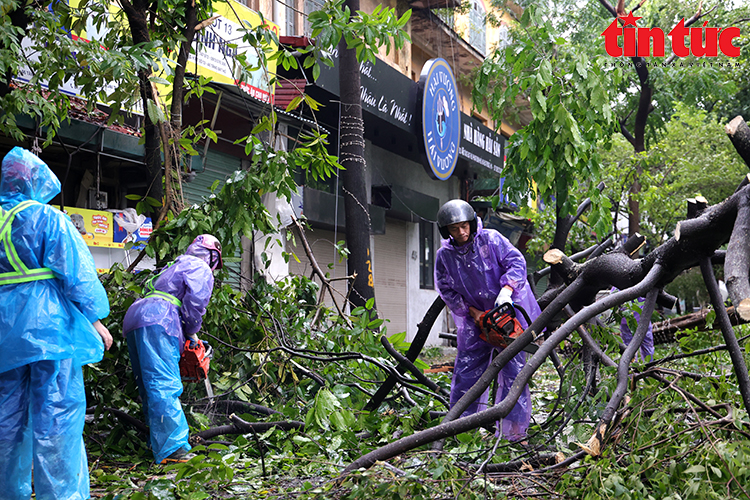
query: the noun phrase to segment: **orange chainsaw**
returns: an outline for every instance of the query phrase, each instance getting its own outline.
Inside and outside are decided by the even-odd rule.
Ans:
[[[179,363],[180,373],[182,380],[190,382],[198,382],[207,378],[211,358],[213,354],[213,348],[205,341],[195,341],[187,338]]]
[[[531,323],[525,311],[519,306],[509,303],[505,303],[484,312],[480,317],[479,323],[481,339],[496,347],[505,348],[524,332],[524,329],[516,317],[516,307],[520,310],[524,316],[528,324]],[[523,350],[532,354],[537,351],[538,345],[531,343],[524,348]]]

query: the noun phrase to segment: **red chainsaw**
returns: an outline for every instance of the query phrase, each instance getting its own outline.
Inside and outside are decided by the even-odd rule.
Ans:
[[[510,303],[505,303],[484,312],[480,317],[479,322],[481,339],[496,347],[505,348],[524,332],[524,328],[516,317],[516,309],[520,310],[529,325],[531,322],[526,313],[521,307]],[[530,343],[523,350],[532,354],[537,351],[538,347],[536,344]]]
[[[213,350],[209,343],[205,341],[198,341],[187,339],[179,363],[180,373],[182,380],[189,382],[198,382],[207,378],[210,364],[210,360],[213,354]]]

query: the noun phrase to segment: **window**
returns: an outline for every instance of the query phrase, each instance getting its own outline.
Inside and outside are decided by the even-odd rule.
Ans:
[[[482,0],[472,0],[472,5],[469,17],[469,44],[484,56],[486,52],[486,11]]]
[[[304,11],[305,17],[304,36],[311,36],[312,31],[310,25],[307,19],[310,14],[315,11],[322,9],[323,5],[324,4],[322,0],[304,0]]]
[[[420,220],[419,224],[420,254],[419,260],[420,266],[420,289],[434,289],[434,223],[426,220]]]
[[[297,17],[296,6],[295,4],[296,0],[285,0],[286,10],[285,8],[285,12],[286,36],[293,36],[297,35]]]

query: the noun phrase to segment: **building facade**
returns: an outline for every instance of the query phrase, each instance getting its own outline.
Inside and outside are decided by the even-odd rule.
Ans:
[[[364,62],[360,64],[361,94],[366,143],[364,156],[370,217],[372,222],[371,246],[376,305],[380,316],[387,319],[388,334],[406,331],[409,341],[416,332],[416,326],[437,296],[433,278],[434,256],[440,244],[440,236],[435,223],[438,208],[449,199],[459,198],[470,200],[475,192],[489,188],[489,194],[500,186],[506,138],[516,129],[508,123],[494,124],[483,110],[473,110],[470,100],[471,90],[465,83],[490,49],[507,42],[507,30],[502,26],[490,26],[486,19],[487,6],[480,0],[475,0],[469,13],[453,16],[454,2],[411,1],[385,4],[394,9],[399,16],[408,8],[414,9],[408,29],[412,42],[400,50],[382,51],[375,64]],[[321,267],[329,266],[332,279],[346,276],[346,263],[337,252],[337,245],[346,241],[343,192],[337,178],[324,183],[300,180],[301,188],[291,208],[297,216],[304,216],[311,228],[305,234]],[[303,71],[279,72],[282,84],[276,89],[275,105],[283,109],[301,89],[324,106],[314,114],[316,119],[328,133],[334,155],[338,139],[339,108],[338,63],[332,68],[324,68],[316,81]],[[453,77],[453,88],[442,92],[456,105],[447,107],[455,110],[454,134],[455,158],[449,173],[439,166],[444,157],[430,158],[430,151],[441,148],[432,142],[439,132],[428,128],[425,104],[429,97],[425,87],[425,77],[437,68],[436,61]],[[287,30],[280,33],[282,42],[297,47],[309,43],[309,28],[304,21],[315,2],[299,2],[289,9],[274,10],[273,15],[293,16],[292,23],[286,17],[273,19]],[[269,278],[277,279],[289,273],[311,275],[311,269],[299,245],[288,244],[285,248],[273,247]],[[450,319],[444,310],[433,328],[427,344],[442,344],[439,333],[451,331]],[[495,225],[518,243],[523,231],[497,220]],[[281,257],[282,251],[295,252],[301,262],[289,258],[289,265]],[[363,1],[360,9],[370,13],[379,2]],[[335,281],[342,296],[346,294],[346,281]]]
[[[372,229],[370,245],[377,308],[390,334],[406,331],[408,340],[414,336],[417,324],[437,296],[433,280],[434,256],[441,242],[435,222],[439,206],[453,198],[471,199],[476,194],[490,194],[500,186],[506,139],[529,117],[522,113],[521,124],[493,123],[484,110],[474,110],[470,101],[470,74],[491,50],[508,42],[507,29],[487,23],[488,4],[481,0],[472,0],[470,11],[455,15],[456,0],[389,0],[384,6],[394,8],[400,17],[408,8],[414,10],[406,29],[413,42],[398,50],[380,53],[376,62],[360,64],[361,94],[366,141],[365,152],[367,190]],[[316,82],[303,71],[279,71],[281,84],[275,88],[266,87],[260,70],[248,84],[235,85],[229,61],[231,43],[221,36],[231,25],[268,23],[283,43],[295,47],[310,43],[309,13],[321,8],[320,0],[248,0],[233,8],[222,6],[216,21],[196,36],[193,68],[212,77],[215,93],[187,102],[182,117],[186,126],[206,119],[218,134],[218,142],[207,143],[198,157],[193,157],[183,187],[186,204],[198,203],[208,194],[214,181],[222,182],[250,161],[237,140],[251,133],[256,118],[275,106],[280,134],[273,145],[278,151],[293,147],[293,137],[316,125],[328,132],[330,154],[337,155],[339,138],[339,88],[337,56],[333,68],[325,67]],[[144,151],[137,132],[141,122],[136,112],[129,127],[106,125],[106,115],[97,121],[82,115],[62,128],[56,140],[40,154],[63,182],[63,193],[53,202],[84,221],[80,230],[90,235],[89,243],[99,268],[105,269],[117,262],[128,265],[135,254],[124,249],[127,238],[147,239],[150,229],[146,221],[134,232],[124,231],[115,218],[134,205],[127,196],[146,193]],[[309,225],[306,235],[318,262],[335,278],[346,277],[346,264],[337,250],[346,241],[344,204],[339,178],[313,182],[300,174],[298,192],[290,204],[265,193],[264,202],[272,213],[303,215]],[[267,243],[268,235],[259,235],[247,243],[239,271],[246,276],[260,268],[270,280],[293,274],[311,275],[300,245]],[[304,108],[285,113],[286,105],[302,90],[324,106],[314,115]],[[433,329],[428,344],[440,344],[439,334],[452,328],[444,311]],[[515,244],[524,232],[516,225],[494,222]],[[38,128],[32,119],[25,126],[30,142],[37,140]],[[360,9],[371,13],[381,2],[363,0]],[[5,152],[18,142],[2,137],[0,147]],[[283,252],[295,252],[301,261],[283,259]],[[346,281],[338,280],[336,285],[344,296]]]

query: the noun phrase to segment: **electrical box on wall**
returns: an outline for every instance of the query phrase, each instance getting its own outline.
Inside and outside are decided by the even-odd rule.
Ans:
[[[108,199],[107,192],[102,192],[95,189],[88,189],[88,208],[94,210],[106,210],[108,207]]]

